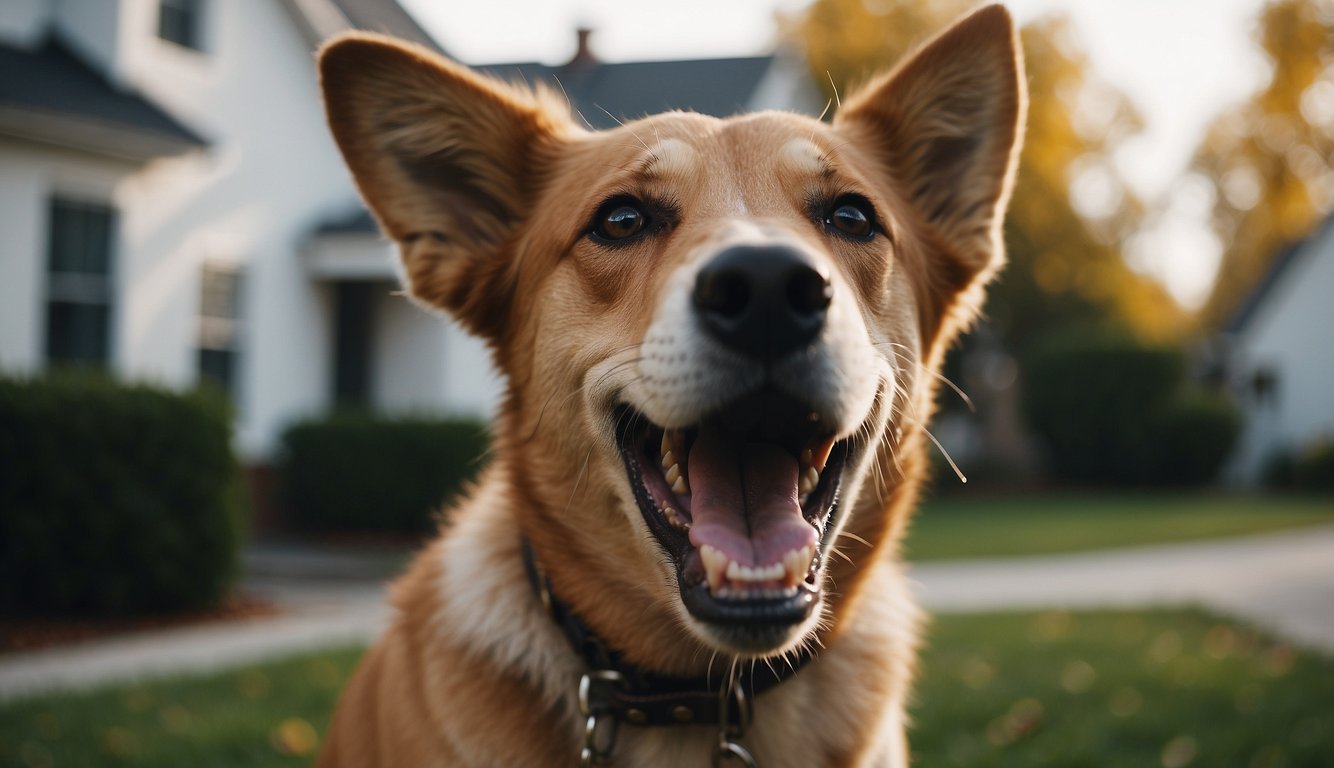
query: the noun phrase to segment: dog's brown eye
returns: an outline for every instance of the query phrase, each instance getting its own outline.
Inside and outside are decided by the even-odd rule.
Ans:
[[[644,229],[647,217],[640,209],[633,205],[622,202],[617,204],[607,206],[599,215],[594,228],[594,233],[603,239],[612,241],[621,240],[634,236]]]
[[[868,239],[874,235],[875,231],[874,219],[868,202],[858,198],[843,198],[838,201],[836,206],[828,215],[825,220],[825,225],[834,229],[844,235],[859,239]]]

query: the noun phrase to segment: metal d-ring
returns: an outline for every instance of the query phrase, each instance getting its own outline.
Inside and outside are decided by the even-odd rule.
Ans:
[[[731,740],[729,736],[723,735],[715,751],[712,764],[714,768],[721,768],[725,762],[736,761],[745,768],[759,768],[752,754],[741,744]]]
[[[713,754],[712,764],[714,768],[720,768],[726,762],[736,761],[744,768],[758,768],[754,757],[740,741],[744,736],[751,723],[753,714],[748,697],[740,680],[734,678],[730,685],[725,685],[719,694],[719,740]],[[735,725],[730,721],[729,712],[731,705],[735,705],[737,716]]]
[[[591,670],[581,677],[578,690],[578,703],[580,714],[586,718],[583,748],[580,757],[581,768],[602,765],[610,758],[615,746],[618,730],[618,721],[613,711],[611,691],[621,685],[623,678],[616,670]]]

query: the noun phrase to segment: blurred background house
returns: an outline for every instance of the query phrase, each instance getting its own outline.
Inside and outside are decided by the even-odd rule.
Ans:
[[[0,23],[0,261],[0,372],[34,374],[70,362],[183,390],[204,383],[224,389],[235,406],[239,452],[251,464],[269,461],[287,424],[338,406],[362,406],[376,411],[487,414],[499,390],[484,347],[453,324],[417,309],[398,293],[395,256],[360,203],[325,126],[311,55],[321,40],[343,29],[378,31],[439,48],[394,0],[4,0]],[[675,107],[722,115],[765,107],[817,112],[823,102],[800,59],[776,55],[712,60],[604,64],[593,54],[585,28],[575,55],[564,67],[528,63],[489,67],[501,77],[562,88],[586,123],[602,128],[619,119]]]
[[[1253,485],[1264,480],[1265,473],[1297,452],[1322,441],[1334,441],[1334,303],[1330,292],[1334,285],[1334,218],[1327,218],[1309,238],[1286,248],[1275,257],[1264,277],[1229,321],[1222,333],[1228,379],[1246,416],[1238,447],[1227,470],[1233,482]]]

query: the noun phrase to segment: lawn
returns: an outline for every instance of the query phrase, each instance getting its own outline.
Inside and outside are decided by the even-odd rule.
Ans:
[[[1246,628],[1192,611],[1025,613],[939,617],[932,628],[915,705],[912,738],[915,766],[963,766],[1162,767],[1324,768],[1334,752],[1334,659],[1302,652]],[[336,693],[360,652],[349,649],[262,665],[211,677],[135,685],[86,694],[51,696],[0,706],[0,766],[286,766],[307,764],[330,714]]]
[[[1334,523],[1334,498],[1234,496],[1189,494],[1061,494],[1029,496],[970,494],[965,491],[926,501],[914,518],[905,547],[908,558],[917,561],[978,557],[996,557],[1058,553],[1253,534],[1319,523]]]

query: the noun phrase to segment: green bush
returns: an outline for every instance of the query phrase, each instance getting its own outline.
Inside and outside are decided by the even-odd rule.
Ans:
[[[1236,407],[1227,399],[1188,384],[1185,355],[1179,348],[1143,344],[1117,332],[1072,330],[1053,335],[1034,346],[1024,363],[1023,407],[1030,425],[1046,447],[1051,469],[1058,478],[1082,483],[1155,484],[1199,484],[1213,479],[1230,451],[1241,426]]]
[[[1138,477],[1146,482],[1170,485],[1200,485],[1212,481],[1229,455],[1241,430],[1241,418],[1238,410],[1230,399],[1224,395],[1199,389],[1188,388],[1178,392],[1174,398],[1149,416],[1142,455],[1147,461],[1139,468]]]
[[[486,429],[481,421],[463,419],[393,418],[350,412],[295,424],[284,433],[283,483],[293,522],[307,530],[419,534],[432,530],[442,504],[476,474],[487,446]]]
[[[1296,487],[1304,491],[1325,492],[1334,491],[1334,440],[1326,439],[1310,445],[1295,458],[1293,468],[1293,480]]]
[[[121,615],[204,608],[223,598],[237,573],[240,528],[238,471],[230,446],[230,417],[225,404],[204,394],[176,394],[144,386],[127,386],[89,375],[67,376],[25,381],[0,379],[0,613],[7,615]]]

